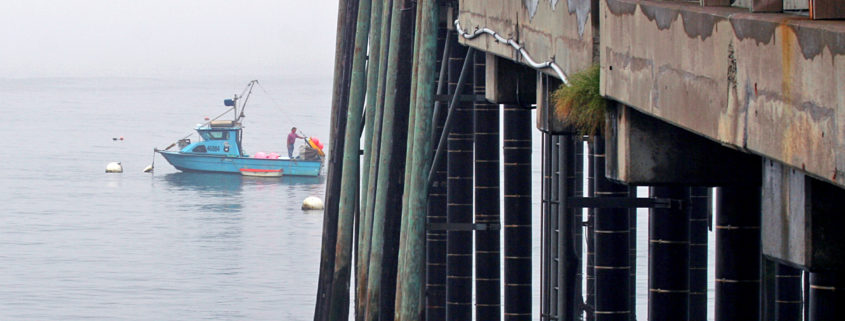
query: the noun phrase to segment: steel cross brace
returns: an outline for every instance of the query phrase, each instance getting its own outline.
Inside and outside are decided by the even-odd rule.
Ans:
[[[684,200],[659,198],[614,197],[596,197],[592,198],[584,197],[567,197],[565,206],[568,208],[651,208],[684,209],[685,204]]]

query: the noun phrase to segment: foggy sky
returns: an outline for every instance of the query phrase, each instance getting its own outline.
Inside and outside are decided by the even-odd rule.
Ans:
[[[1,0],[0,5],[0,78],[44,77],[109,76],[129,77],[136,76],[166,77],[171,76],[257,75],[300,75],[305,73],[332,76],[337,10],[336,0],[114,0]]]

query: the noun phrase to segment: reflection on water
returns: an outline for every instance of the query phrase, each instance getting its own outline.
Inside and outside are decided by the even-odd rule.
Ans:
[[[242,180],[240,175],[225,174],[219,173],[178,172],[164,175],[164,180],[173,186],[182,189],[197,191],[242,191]]]
[[[244,186],[265,186],[288,185],[320,185],[325,183],[325,176],[312,177],[296,176],[284,176],[280,178],[266,177],[252,177],[235,174],[217,173],[183,172],[165,174],[163,179],[173,186],[196,191],[241,191]]]

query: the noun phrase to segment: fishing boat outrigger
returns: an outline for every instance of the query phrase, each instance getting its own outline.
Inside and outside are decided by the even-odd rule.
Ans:
[[[191,172],[207,172],[240,173],[246,176],[265,176],[276,177],[284,175],[305,176],[317,176],[321,173],[324,155],[321,144],[316,138],[306,137],[306,144],[300,148],[299,155],[293,158],[281,157],[274,153],[267,154],[257,153],[251,156],[244,153],[242,145],[242,129],[241,121],[244,116],[243,110],[257,80],[252,80],[247,86],[241,96],[235,95],[233,99],[226,99],[223,104],[230,107],[234,110],[235,116],[233,120],[216,120],[229,112],[223,114],[194,128],[201,139],[197,142],[193,142],[187,137],[180,139],[163,150],[153,149],[160,154],[173,166],[180,171]],[[243,97],[244,103],[238,114],[238,101]],[[169,151],[173,146],[178,146],[179,151]]]

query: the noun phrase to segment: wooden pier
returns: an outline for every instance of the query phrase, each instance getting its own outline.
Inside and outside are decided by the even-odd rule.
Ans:
[[[845,8],[839,0],[723,0],[679,1],[621,0],[516,1],[340,0],[322,255],[314,320],[327,320],[617,320],[845,320],[845,277],[845,49]],[[579,115],[562,108],[552,92],[573,82],[592,66],[599,66],[597,86],[584,88],[603,101],[597,131],[580,128]],[[532,134],[542,132],[542,186],[532,186]],[[636,274],[648,275],[648,315],[635,315]],[[715,238],[715,280],[708,281],[708,237]],[[649,208],[649,230],[636,230],[637,208]],[[636,251],[648,251],[648,270],[635,270]],[[636,248],[637,233],[648,233],[649,248]],[[714,310],[707,310],[707,287],[715,289]],[[532,213],[539,213],[540,235],[532,235]],[[539,266],[540,288],[532,288],[532,267]],[[532,208],[532,189],[540,189],[540,208]],[[533,260],[532,237],[540,241],[539,261]],[[637,187],[651,187],[649,197],[637,197]]]

